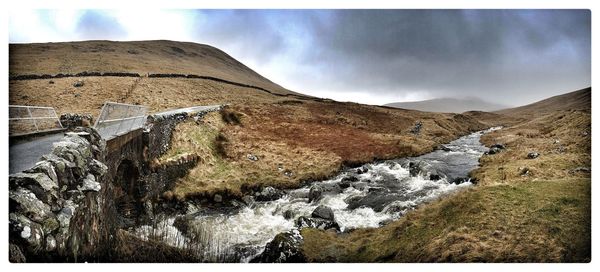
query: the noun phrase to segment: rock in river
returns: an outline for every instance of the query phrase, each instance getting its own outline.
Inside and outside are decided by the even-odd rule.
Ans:
[[[321,218],[327,220],[333,221],[334,219],[334,214],[332,209],[328,207],[323,205],[319,205],[312,213],[311,216],[314,218]]]
[[[299,229],[306,228],[314,228],[323,230],[334,229],[339,231],[340,227],[338,223],[334,221],[318,218],[309,218],[305,216],[300,216],[295,220],[296,225]]]
[[[284,192],[282,191],[269,186],[270,187],[265,187],[263,190],[256,194],[255,195],[255,200],[260,201],[271,201],[276,200],[280,198],[284,195]]]
[[[293,263],[306,262],[306,259],[300,249],[303,242],[303,239],[298,230],[293,230],[281,233],[276,236],[272,241],[267,244],[263,253],[251,260],[251,262],[255,263],[259,262],[264,263]]]

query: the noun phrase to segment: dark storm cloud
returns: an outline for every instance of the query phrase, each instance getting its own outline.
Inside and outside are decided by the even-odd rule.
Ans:
[[[76,31],[82,39],[96,39],[117,40],[126,37],[128,33],[123,28],[116,19],[104,13],[97,11],[87,10],[80,18],[76,27]]]
[[[405,90],[427,90],[435,96],[476,96],[508,104],[517,104],[590,85],[590,13],[586,11],[532,11],[499,10],[477,11],[445,10],[345,10],[335,12],[328,20],[312,21],[313,36],[317,37],[313,46],[319,50],[309,51],[304,60],[321,67],[336,67],[319,84],[335,81],[335,89],[368,91],[388,95]]]
[[[239,10],[231,11],[196,11],[196,39],[234,52],[244,60],[262,64],[281,62],[279,66],[284,72],[291,89],[319,96],[318,90],[342,94],[346,92],[362,92],[384,98],[403,97],[403,93],[426,93],[431,97],[475,96],[491,101],[512,105],[521,104],[591,85],[591,24],[590,12],[585,10]]]

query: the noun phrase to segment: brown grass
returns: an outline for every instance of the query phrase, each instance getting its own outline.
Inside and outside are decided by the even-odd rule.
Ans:
[[[132,72],[144,75],[148,73],[169,73],[192,74],[214,77],[264,88],[277,93],[294,93],[263,77],[224,52],[208,45],[192,43],[159,40],[155,41],[116,42],[110,41],[93,41],[39,44],[10,44],[9,49],[9,67],[10,75],[35,74],[53,74],[64,73],[75,74],[81,72]]]
[[[342,236],[311,229],[305,229],[301,232],[305,239],[303,251],[308,256],[310,261],[373,262],[585,262],[590,260],[591,225],[590,208],[590,179],[557,180],[535,181],[510,185],[502,185],[478,187],[423,207],[408,214],[400,220],[378,229],[370,229],[358,230]]]
[[[508,148],[499,154],[481,157],[481,167],[472,173],[480,181],[478,186],[421,207],[399,220],[379,229],[364,229],[341,235],[310,229],[303,229],[304,251],[310,261],[323,262],[339,261],[344,262],[589,262],[591,257],[591,178],[589,173],[571,171],[577,167],[591,167],[590,110],[568,110],[543,114],[513,126],[482,136],[482,142],[486,144],[503,143]],[[527,152],[535,151],[541,154],[537,159],[527,159]],[[524,168],[530,170],[523,176]]]

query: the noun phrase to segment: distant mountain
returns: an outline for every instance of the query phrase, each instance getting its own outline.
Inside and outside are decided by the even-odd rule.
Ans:
[[[591,87],[590,87],[560,95],[555,96],[530,104],[524,106],[496,111],[495,113],[514,116],[535,115],[561,110],[591,110]]]
[[[439,112],[460,113],[468,111],[483,111],[490,112],[506,108],[508,106],[487,102],[477,98],[466,98],[462,99],[452,98],[438,98],[434,99],[412,102],[400,102],[385,104],[384,106],[407,109],[431,112]]]

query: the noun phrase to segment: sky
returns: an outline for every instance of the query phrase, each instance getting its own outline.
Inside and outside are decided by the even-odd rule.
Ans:
[[[523,105],[555,95],[591,86],[591,14],[589,10],[169,10],[165,9],[119,10],[13,10],[9,12],[9,43],[78,41],[83,40],[116,40],[123,41],[164,39],[208,44],[221,49],[267,78],[291,90],[319,97],[370,104],[381,104],[450,97],[473,97],[508,106]]]

